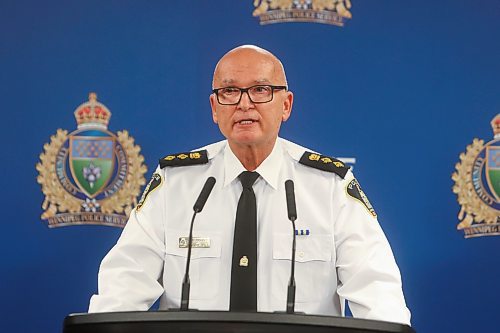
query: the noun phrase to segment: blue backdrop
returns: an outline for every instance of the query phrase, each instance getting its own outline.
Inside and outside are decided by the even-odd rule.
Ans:
[[[195,148],[223,138],[211,119],[208,99],[214,65],[222,54],[239,44],[257,44],[274,52],[286,66],[290,88],[296,94],[292,117],[281,129],[284,137],[329,155],[356,157],[356,175],[378,213],[380,221],[392,245],[403,276],[404,289],[414,326],[419,332],[483,332],[496,330],[500,299],[496,280],[500,273],[499,236],[465,239],[456,229],[459,206],[451,189],[453,183],[450,177],[459,155],[475,136],[490,140],[492,136],[489,122],[500,110],[500,4],[497,0],[383,1],[352,0],[353,19],[343,28],[319,24],[296,23],[261,26],[253,16],[253,0],[199,1],[128,1],[55,1],[1,0],[0,5],[0,89],[2,125],[1,199],[3,212],[0,247],[2,255],[0,278],[2,332],[58,332],[65,314],[86,311],[89,298],[96,290],[99,261],[115,242],[121,230],[113,227],[79,226],[50,229],[40,218],[43,199],[35,167],[44,144],[58,128],[76,129],[73,111],[93,90],[113,114],[109,128],[113,132],[127,128],[142,148],[150,176],[159,156]]]

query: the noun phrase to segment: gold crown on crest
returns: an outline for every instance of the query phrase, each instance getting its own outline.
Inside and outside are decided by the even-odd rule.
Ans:
[[[497,114],[492,120],[490,124],[491,124],[494,133],[494,137],[495,139],[499,137],[500,137],[500,114]]]
[[[95,127],[107,129],[111,117],[111,113],[108,108],[101,103],[97,102],[97,94],[92,91],[89,95],[89,101],[82,104],[75,110],[74,114],[78,125],[78,129],[88,127]]]

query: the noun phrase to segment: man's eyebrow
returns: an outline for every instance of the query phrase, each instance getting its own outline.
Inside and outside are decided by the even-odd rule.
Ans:
[[[235,82],[235,80],[231,79],[223,79],[221,82],[225,84],[231,84]]]

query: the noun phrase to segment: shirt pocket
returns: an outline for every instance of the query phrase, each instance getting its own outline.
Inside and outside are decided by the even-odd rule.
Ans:
[[[335,267],[332,263],[332,257],[333,237],[330,235],[308,235],[306,236],[297,236],[296,241],[295,270],[296,292],[296,302],[317,302],[331,294],[336,287],[336,276]],[[286,291],[290,277],[292,246],[292,235],[284,234],[274,234],[273,239],[273,296],[281,300],[286,300]]]
[[[196,231],[193,237],[209,239],[210,243],[209,247],[192,248],[189,272],[190,282],[190,299],[197,300],[201,300],[210,299],[216,296],[219,291],[221,263],[221,233],[204,231]],[[163,276],[163,284],[168,298],[181,299],[181,289],[186,267],[188,248],[179,246],[179,238],[188,237],[187,231],[168,230],[166,237],[166,251],[165,264]]]

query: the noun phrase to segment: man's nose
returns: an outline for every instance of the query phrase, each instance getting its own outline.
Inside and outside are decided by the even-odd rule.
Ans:
[[[238,107],[242,109],[243,110],[247,110],[254,105],[250,98],[248,91],[244,91],[246,92],[242,92],[242,94],[239,104],[238,102]]]

